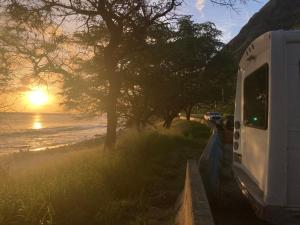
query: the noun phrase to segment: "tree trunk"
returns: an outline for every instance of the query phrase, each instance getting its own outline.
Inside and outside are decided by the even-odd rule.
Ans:
[[[109,82],[109,92],[107,98],[107,128],[105,144],[105,148],[111,149],[114,148],[116,141],[116,134],[118,118],[117,111],[117,101],[120,93],[121,83],[121,78],[116,71],[117,65],[117,60],[115,52],[118,46],[119,42],[119,33],[118,35],[113,36],[109,44],[104,51],[104,56],[106,71],[109,76],[108,80]]]
[[[117,80],[113,79],[110,80],[109,93],[107,105],[107,130],[105,144],[105,148],[112,149],[114,146],[116,142],[116,134],[118,118],[117,113],[117,102],[120,89]]]
[[[167,118],[169,119],[165,121],[164,126],[165,128],[169,129],[170,128],[172,123],[172,119],[171,118]]]
[[[193,107],[194,106],[190,105],[188,106],[187,106],[185,110],[186,114],[186,118],[189,122],[191,117],[191,112]]]
[[[166,112],[164,116],[164,122],[163,126],[168,129],[171,127],[173,120],[176,116],[177,115],[176,113],[172,113]]]
[[[136,125],[136,130],[140,133],[142,129],[141,120],[140,119],[136,119],[135,123]]]

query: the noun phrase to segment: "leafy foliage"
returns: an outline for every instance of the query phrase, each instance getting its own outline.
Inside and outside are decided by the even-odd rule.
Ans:
[[[122,109],[121,113],[126,117],[135,121],[138,128],[145,125],[153,115],[163,118],[165,122],[165,127],[170,127],[172,120],[177,116],[179,112],[187,108],[191,108],[198,102],[205,101],[209,93],[208,78],[204,73],[208,64],[219,51],[223,45],[219,40],[221,33],[212,23],[195,24],[188,15],[179,19],[175,27],[167,26],[159,26],[149,34],[149,42],[145,44],[144,50],[138,52],[130,57],[132,58],[126,66],[126,72],[127,74],[125,82],[126,86],[124,92],[121,97]]]

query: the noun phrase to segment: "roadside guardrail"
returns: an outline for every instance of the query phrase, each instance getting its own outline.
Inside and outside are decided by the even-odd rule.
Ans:
[[[181,197],[181,201],[180,208],[177,215],[176,222],[177,225],[215,225],[212,214],[206,193],[196,160],[189,160],[187,163],[185,184],[183,193]]]

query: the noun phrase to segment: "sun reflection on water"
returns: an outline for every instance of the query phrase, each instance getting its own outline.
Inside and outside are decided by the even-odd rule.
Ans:
[[[42,127],[42,123],[37,121],[33,123],[33,129],[41,129]]]
[[[32,128],[38,130],[43,128],[43,125],[41,121],[40,115],[35,115],[34,118]]]

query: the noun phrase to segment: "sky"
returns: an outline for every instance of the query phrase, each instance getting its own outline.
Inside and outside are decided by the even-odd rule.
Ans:
[[[222,41],[226,43],[236,36],[240,30],[248,21],[252,16],[255,13],[266,4],[269,0],[251,0],[246,4],[236,4],[236,12],[228,8],[211,3],[209,0],[185,0],[182,7],[179,11],[184,14],[192,15],[193,20],[198,23],[210,21],[215,23],[218,29],[220,29],[223,33]]]

